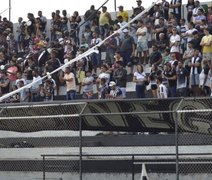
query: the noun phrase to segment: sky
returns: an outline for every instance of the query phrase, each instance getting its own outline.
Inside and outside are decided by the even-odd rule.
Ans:
[[[19,17],[23,17],[24,20],[27,20],[27,13],[32,12],[37,18],[37,14],[38,10],[42,10],[43,11],[43,15],[47,17],[49,20],[51,17],[51,12],[55,11],[56,10],[61,10],[66,9],[68,13],[68,14],[72,15],[75,10],[77,10],[81,16],[82,15],[83,15],[87,9],[89,9],[91,5],[95,5],[96,9],[102,5],[106,0],[1,0],[0,5],[0,13],[2,17],[7,17],[9,20],[9,1],[11,2],[11,21],[15,23],[17,22],[18,18]],[[120,6],[118,5],[123,5],[125,10],[130,10],[133,8],[131,7],[136,7],[136,0],[116,0],[116,7]],[[114,5],[115,0],[108,0],[107,4],[106,5],[108,9],[109,12],[114,12],[115,10]],[[148,0],[143,0],[143,5],[146,9],[154,1]],[[209,2],[212,0],[199,0],[202,2]],[[188,1],[186,0],[182,0],[184,4]]]

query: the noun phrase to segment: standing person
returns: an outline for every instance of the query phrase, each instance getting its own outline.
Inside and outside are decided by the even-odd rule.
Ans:
[[[117,61],[116,64],[117,69],[115,69],[113,78],[115,79],[116,83],[117,86],[121,89],[123,98],[126,98],[126,92],[127,76],[127,71],[123,66],[123,62],[121,61]]]
[[[206,28],[204,30],[205,37],[204,35],[200,43],[200,44],[202,47],[203,59],[209,60],[208,61],[211,69],[212,67],[212,62],[211,64],[212,58],[212,36],[209,32],[209,30],[210,29]]]
[[[164,16],[165,19],[168,20],[169,14],[169,2],[165,0],[162,0],[161,4],[160,5],[161,8],[163,12]]]
[[[190,69],[191,67],[190,72],[190,85],[189,85],[192,91],[193,96],[198,97],[200,95],[199,80],[199,75],[201,71],[201,61],[200,52],[199,50],[195,50],[194,52],[194,56],[191,59],[190,63],[189,64]]]
[[[177,19],[178,22],[178,24],[181,18],[181,10],[182,0],[171,0],[169,8],[172,9],[174,14]]]
[[[100,81],[101,87],[98,92],[98,99],[106,99],[108,97],[109,91],[108,86],[106,84],[106,79],[104,78],[103,77]]]
[[[33,77],[33,82],[32,80],[33,85],[32,85],[30,90],[31,92],[31,98],[32,102],[37,102],[39,101],[39,97],[40,89],[42,84],[42,80],[40,74],[39,76],[38,70],[34,70],[32,71]]]
[[[91,56],[91,59],[94,71],[95,74],[97,71],[97,67],[99,67],[101,59],[101,52],[97,53],[93,53]],[[91,41],[90,47],[97,46],[95,45],[99,44],[102,40],[99,36],[98,32],[93,32],[93,37]],[[100,51],[100,48],[97,49]]]
[[[188,88],[187,90],[188,86],[188,77],[189,73],[186,68],[185,68],[183,63],[180,61],[178,62],[177,73],[177,96],[180,97],[185,97],[187,96]]]
[[[147,81],[147,77],[144,71],[144,69],[142,65],[137,65],[137,71],[134,73],[133,82],[137,83],[136,84],[136,92],[137,98],[145,98],[145,94],[146,86],[145,82]]]
[[[116,17],[121,16],[123,17],[123,21],[128,22],[129,18],[129,15],[127,11],[125,11],[123,6],[122,5],[118,7],[119,11],[117,15],[118,16]]]
[[[40,18],[41,22],[41,31],[44,32],[46,31],[47,19],[44,15],[43,17],[43,14],[41,10],[39,10],[38,13],[38,17]]]
[[[158,66],[154,64],[153,64],[151,68],[150,74],[148,78],[149,84],[150,82],[152,95],[155,99],[156,98],[158,97],[157,92],[157,77],[162,76],[162,71],[158,69]]]
[[[99,18],[100,34],[102,39],[105,39],[103,38],[107,37],[109,30],[111,18],[111,16],[109,12],[107,12],[107,8],[108,7],[104,6],[102,7],[102,11]]]
[[[193,10],[195,7],[195,5],[194,0],[188,0],[186,5],[187,11],[187,21],[190,22],[191,22],[193,14]]]
[[[162,82],[163,82],[163,78],[159,76],[158,78],[157,76],[157,80],[158,90],[157,88],[158,93],[157,91],[158,98],[168,98],[167,92],[167,88],[166,87]]]
[[[148,46],[147,32],[147,28],[144,24],[142,20],[139,20],[137,25],[138,27],[136,34],[137,36],[137,51],[139,58],[139,63],[143,64],[147,64],[149,62],[147,62]],[[143,59],[142,56],[142,52],[143,54]]]
[[[29,102],[30,100],[30,90],[27,88],[22,89],[19,93],[20,97],[20,102]],[[18,83],[19,88],[22,88],[24,85],[24,83],[21,79]]]
[[[168,96],[171,97],[176,97],[176,93],[177,81],[177,77],[176,72],[175,65],[171,65],[171,63],[167,63],[166,66],[164,73],[165,78],[168,80]]]
[[[142,5],[142,1],[140,0],[136,0],[137,4],[137,7],[134,8],[135,7],[131,7],[133,8],[133,12],[132,18],[136,16],[141,13],[141,12],[145,10],[145,9]]]
[[[202,70],[199,76],[200,88],[202,91],[202,95],[205,96],[210,96],[211,92],[210,86],[211,86],[210,78],[211,74],[210,67],[208,61],[209,60],[204,59],[202,62]]]
[[[131,57],[134,57],[135,55],[135,44],[134,39],[133,37],[129,35],[129,30],[125,28],[122,32],[124,33],[124,39],[123,39],[121,44],[120,47],[120,51],[123,58],[123,64],[124,62],[123,66],[125,67],[130,61]],[[131,68],[131,72],[132,74],[132,70]]]
[[[66,84],[66,100],[75,100],[76,98],[76,87],[75,76],[71,71],[70,67],[66,67],[65,70],[65,74],[63,78],[62,77],[63,82],[64,80]]]
[[[93,97],[93,83],[94,79],[92,75],[91,70],[87,70],[86,72],[86,76],[83,80],[82,82],[83,90],[83,98],[86,99],[92,99]]]
[[[177,33],[177,29],[178,28],[174,27],[172,29],[172,34],[170,38],[170,46],[171,50],[170,48],[170,53],[175,53],[176,55],[177,60],[180,60],[180,43],[181,39],[180,37]]]

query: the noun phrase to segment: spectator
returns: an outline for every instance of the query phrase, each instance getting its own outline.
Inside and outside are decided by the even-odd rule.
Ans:
[[[93,83],[94,79],[90,70],[86,71],[86,76],[83,80],[82,82],[83,90],[83,98],[86,99],[92,99],[93,97],[93,92],[94,94],[93,89]]]
[[[62,10],[62,14],[63,16],[61,18],[61,29],[64,35],[65,31],[68,31],[68,22],[67,11],[66,10]]]
[[[168,81],[168,96],[171,97],[176,97],[176,93],[177,81],[177,76],[176,72],[175,65],[171,65],[171,63],[167,63],[164,71],[164,75],[165,77]]]
[[[9,101],[12,103],[19,103],[20,101],[20,93],[16,93],[11,96]],[[17,90],[18,89],[17,85],[13,85],[12,90],[13,91]]]
[[[123,21],[128,22],[129,16],[128,12],[124,10],[124,7],[122,5],[118,7],[119,11],[117,15],[117,17],[120,16],[122,16],[123,20]]]
[[[121,92],[120,88],[117,87],[115,82],[113,81],[112,80],[109,84],[109,86],[110,90],[107,98],[112,99],[122,99],[123,98],[122,94],[122,90]]]
[[[193,11],[194,7],[195,9],[195,5],[194,0],[188,0],[186,5],[187,11],[187,21],[190,23],[192,21]]]
[[[44,15],[43,17],[43,14],[41,10],[39,10],[38,13],[38,17],[40,18],[41,22],[41,31],[42,33],[46,31],[47,19]]]
[[[75,100],[76,98],[76,85],[75,76],[73,72],[72,73],[70,67],[66,67],[65,70],[65,74],[62,79],[65,82],[66,86],[66,100]]]
[[[185,68],[183,63],[180,61],[179,60],[177,71],[177,96],[180,97],[186,97],[188,92],[188,79],[189,73],[186,68]]]
[[[39,98],[40,88],[42,84],[42,80],[40,74],[39,76],[38,70],[34,70],[32,71],[33,77],[33,85],[32,85],[30,90],[31,94],[31,101],[34,102],[38,102],[39,100]]]
[[[204,31],[205,36],[203,37],[200,43],[200,44],[202,47],[203,59],[204,59],[208,60],[210,65],[211,65],[212,51],[212,36],[209,32],[209,29],[207,28],[205,28]]]
[[[165,99],[163,98],[168,98],[167,91],[167,90],[166,86],[162,83],[163,81],[162,77],[158,76],[160,77],[157,77],[157,83],[158,87],[157,92],[158,98]]]
[[[199,82],[200,88],[202,92],[201,92],[202,94],[201,95],[205,96],[209,96],[211,95],[211,91],[210,86],[211,86],[210,77],[211,77],[210,64],[209,65],[208,60],[204,59],[203,58],[202,65],[202,70],[199,76]]]
[[[180,43],[181,39],[179,35],[178,36],[176,27],[173,27],[172,30],[172,34],[170,38],[170,49],[171,47],[170,51],[171,53],[175,53],[176,55],[177,60],[180,60]]]
[[[0,96],[4,95],[10,92],[9,88],[10,86],[10,81],[8,77],[7,76],[6,71],[4,68],[2,71],[1,69],[0,76]]]
[[[171,0],[169,8],[172,9],[174,14],[177,19],[178,23],[180,21],[181,17],[181,10],[182,0]]]
[[[186,51],[184,53],[182,58],[184,66],[187,70],[189,72],[190,72],[189,61],[190,63],[191,59],[194,55],[194,50],[192,41],[189,41],[188,43],[188,47]]]
[[[99,50],[99,53],[95,53],[95,51],[91,56],[91,60],[93,65],[94,71],[95,74],[97,71],[97,66],[98,68],[101,62],[101,53],[100,49],[101,50],[100,48],[95,48]],[[90,47],[93,47],[100,43],[102,40],[99,36],[100,35],[96,32],[93,32],[93,37],[91,41]]]
[[[109,91],[108,86],[106,84],[106,79],[105,78],[101,78],[100,83],[101,87],[98,92],[98,99],[106,99],[108,97]]]
[[[193,96],[196,97],[198,97],[200,94],[199,83],[200,85],[199,80],[199,75],[201,72],[201,58],[200,51],[196,49],[194,52],[194,56],[191,59],[191,60],[189,64],[190,69],[191,67],[190,72],[190,79],[189,77],[190,81],[190,85],[189,85],[192,91],[191,91]]]
[[[30,102],[31,99],[30,94],[30,90],[27,88],[23,88],[25,89],[20,90],[19,94],[20,92],[20,102]],[[24,83],[21,79],[18,83],[18,85],[20,88],[24,87]]]
[[[111,37],[105,42],[106,50],[106,63],[108,63],[113,64],[114,62],[114,58],[118,45],[117,40],[115,36],[115,35]],[[111,35],[115,32],[111,29],[110,28],[109,35]]]
[[[159,53],[157,45],[153,45],[152,48],[152,52],[149,57],[151,67],[153,65],[159,66],[157,65],[160,65],[162,62],[162,56],[160,52]]]
[[[147,55],[149,50],[148,45],[147,32],[147,28],[144,24],[142,20],[139,20],[137,25],[138,27],[136,34],[138,38],[137,39],[137,51],[139,58],[139,63],[144,64],[148,64],[147,59]],[[143,53],[143,58],[142,56]]]
[[[109,12],[107,12],[107,8],[108,7],[104,6],[102,7],[102,11],[99,18],[100,34],[102,39],[106,38],[108,34],[110,26],[111,18],[111,16]]]
[[[133,78],[133,82],[137,83],[136,84],[136,97],[139,98],[145,98],[146,84],[147,80],[148,80],[146,75],[144,71],[144,69],[142,65],[137,65],[137,70],[134,74]]]
[[[129,31],[128,29],[124,29],[123,31],[124,35],[124,38],[121,44],[120,49],[121,54],[123,58],[123,66],[125,67],[130,61],[131,57],[134,57],[135,55],[135,43],[133,37],[129,35]],[[131,68],[131,72],[132,74],[132,70]]]
[[[133,12],[132,18],[133,18],[139,14],[146,9],[142,6],[142,1],[140,0],[136,0],[137,4],[137,7],[134,8],[135,7],[131,7],[133,8]]]
[[[44,95],[44,101],[53,101],[54,99],[54,89],[53,84],[51,80],[52,79],[48,79],[45,81],[44,88],[44,93],[45,97]]]
[[[85,12],[84,17],[85,25],[87,25],[91,27],[91,25],[92,21],[96,19],[96,16],[95,18],[97,11],[96,13],[95,6],[93,5],[91,5],[90,9]]]
[[[156,98],[158,97],[157,92],[157,78],[160,76],[162,76],[162,71],[158,69],[158,66],[154,64],[153,64],[151,68],[150,74],[149,74],[148,78],[148,82],[150,83],[152,95],[155,99]]]
[[[114,72],[113,79],[114,77],[117,86],[121,89],[123,98],[126,98],[126,92],[127,76],[127,70],[124,68],[123,63],[124,62],[118,61],[116,63],[117,68]]]
[[[163,12],[164,17],[167,21],[168,20],[169,12],[169,2],[165,0],[162,0],[161,4],[159,4]]]

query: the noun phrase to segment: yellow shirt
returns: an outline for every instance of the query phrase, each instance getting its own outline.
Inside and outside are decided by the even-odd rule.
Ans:
[[[128,22],[129,16],[127,11],[123,11],[121,12],[120,10],[117,16],[122,16],[123,17],[123,21]]]
[[[212,43],[212,35],[207,35],[209,36],[204,36],[201,41],[201,43]],[[212,45],[208,46],[203,46],[202,52],[205,53],[212,53]]]
[[[104,26],[102,25],[109,24],[109,19],[110,21],[109,16],[110,16],[108,12],[104,12],[103,14],[103,11],[100,15],[99,20],[99,25]]]

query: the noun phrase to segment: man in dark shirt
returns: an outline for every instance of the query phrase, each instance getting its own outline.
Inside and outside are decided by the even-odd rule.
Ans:
[[[117,68],[114,73],[114,76],[113,76],[116,82],[117,87],[119,87],[121,89],[123,98],[126,98],[126,92],[127,76],[127,70],[123,67],[123,63],[122,61],[118,61],[116,62]]]

